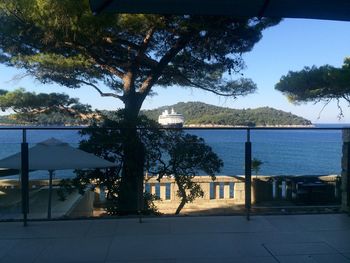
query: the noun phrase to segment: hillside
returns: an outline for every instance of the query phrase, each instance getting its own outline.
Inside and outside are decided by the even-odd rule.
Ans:
[[[311,125],[310,121],[301,117],[283,111],[268,107],[264,107],[253,109],[245,109],[241,110],[215,106],[199,102],[189,102],[185,103],[181,102],[174,105],[166,106],[151,110],[142,111],[146,116],[156,121],[163,110],[174,108],[175,111],[184,115],[185,121],[185,125],[210,125],[245,126],[273,126]]]

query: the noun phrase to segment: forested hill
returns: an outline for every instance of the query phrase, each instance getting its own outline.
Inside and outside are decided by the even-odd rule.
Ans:
[[[313,124],[308,120],[298,116],[283,111],[268,107],[264,107],[253,109],[245,109],[241,110],[215,106],[199,102],[189,102],[185,103],[181,102],[174,105],[166,106],[151,110],[142,111],[143,114],[152,119],[158,120],[158,117],[164,110],[173,108],[177,112],[183,114],[185,121],[185,125],[216,125],[239,126],[272,126],[307,125]]]

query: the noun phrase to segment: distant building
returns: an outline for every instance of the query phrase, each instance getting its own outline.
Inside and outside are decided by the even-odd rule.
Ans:
[[[183,127],[184,122],[184,118],[182,114],[176,113],[172,107],[172,109],[170,113],[166,110],[160,115],[158,119],[158,123],[165,127],[179,128]]]

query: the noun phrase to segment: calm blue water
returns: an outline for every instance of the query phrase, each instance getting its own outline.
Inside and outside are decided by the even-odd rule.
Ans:
[[[268,175],[313,175],[340,174],[341,170],[341,149],[342,145],[341,138],[341,131],[336,130],[308,131],[287,131],[279,130],[275,131],[269,130],[251,130],[252,153],[252,157],[261,160],[263,163],[259,174]],[[246,131],[194,131],[193,133],[206,139],[207,143],[212,146],[213,150],[224,160],[224,166],[222,174],[231,175],[244,174],[244,144],[246,137]]]
[[[257,158],[263,162],[261,169],[259,174],[268,175],[317,175],[340,174],[341,170],[341,151],[342,143],[340,130],[251,130],[251,137],[253,158]],[[244,143],[246,139],[246,131],[242,130],[191,130],[187,132],[203,137],[224,162],[224,167],[220,174],[229,175],[240,175],[244,174]],[[56,131],[47,131],[28,131],[27,137],[30,144],[34,144],[48,138],[53,137],[77,146],[80,137],[77,132],[60,130]],[[14,131],[0,130],[0,159],[17,152],[20,151],[21,131]],[[47,172],[42,171],[31,173],[31,178],[47,178]],[[72,171],[56,171],[56,177],[68,177],[72,176]]]

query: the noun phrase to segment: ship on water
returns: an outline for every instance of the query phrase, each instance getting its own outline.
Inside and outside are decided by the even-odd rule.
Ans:
[[[182,128],[184,123],[184,118],[182,114],[178,113],[175,112],[173,108],[172,109],[170,113],[168,112],[170,111],[166,110],[160,115],[159,114],[158,123],[160,124],[164,127],[173,128]]]

